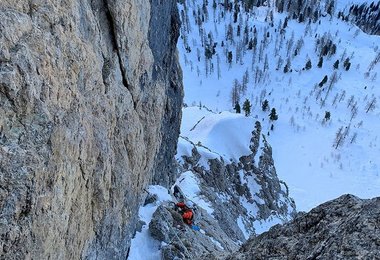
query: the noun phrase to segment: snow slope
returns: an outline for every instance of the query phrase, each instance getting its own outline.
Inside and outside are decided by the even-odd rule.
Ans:
[[[252,119],[245,117],[241,114],[232,113],[227,111],[220,113],[211,113],[204,109],[199,109],[199,107],[190,107],[183,110],[183,123],[181,127],[181,135],[189,138],[193,142],[197,144],[199,143],[218,154],[228,161],[231,159],[237,161],[241,155],[248,155],[250,152],[249,147],[251,134],[253,127]],[[238,135],[236,130],[240,128]],[[248,126],[250,127],[239,127],[241,126]],[[197,123],[193,124],[196,119]]]
[[[137,260],[141,259],[148,260],[153,260],[160,259],[161,255],[160,248],[161,244],[150,236],[149,231],[149,224],[152,218],[153,214],[159,205],[165,202],[172,201],[170,194],[169,196],[168,190],[163,187],[157,185],[153,185],[148,188],[149,193],[153,195],[157,195],[158,198],[155,204],[150,204],[140,207],[139,214],[139,219],[145,223],[142,227],[141,232],[137,232],[135,236],[132,240],[130,250],[128,257],[129,260]]]
[[[206,147],[216,156],[216,154],[234,160],[247,153],[250,136],[255,121],[259,120],[263,126],[263,130],[272,146],[278,175],[289,185],[291,195],[295,200],[299,210],[308,210],[321,203],[345,193],[351,193],[363,198],[380,196],[380,164],[378,159],[380,155],[380,111],[379,107],[380,97],[379,62],[370,70],[370,64],[380,52],[380,37],[366,34],[355,26],[330,16],[322,17],[318,23],[301,23],[290,19],[286,28],[280,33],[287,14],[273,13],[273,27],[265,21],[268,17],[268,7],[259,7],[248,13],[241,11],[235,24],[233,20],[233,12],[225,11],[222,5],[212,8],[212,1],[208,1],[207,14],[202,6],[203,1],[186,0],[186,6],[179,5],[183,22],[182,35],[178,45],[184,77],[185,95],[185,102],[189,107],[184,109],[181,136]],[[252,114],[248,117],[233,113],[231,97],[231,92],[235,80],[240,86],[244,84],[244,74],[248,75],[247,89],[240,92],[240,106],[246,98],[252,103]],[[324,35],[337,46],[335,54],[324,56],[322,69],[317,67],[320,51],[317,43]],[[272,123],[268,118],[269,111],[262,111],[261,105],[266,98],[269,102],[269,107],[276,109],[279,119]],[[210,60],[205,58],[205,43],[216,43],[215,53]],[[250,39],[257,37],[257,52],[247,49],[245,34]],[[329,91],[329,80],[321,89],[318,85],[326,74],[330,80],[335,74],[337,79]],[[226,39],[229,24],[233,29],[233,36],[231,40]],[[341,128],[341,133],[346,133],[337,146],[337,134]],[[292,71],[284,74],[284,67],[288,60]],[[348,71],[344,68],[343,63],[348,58],[351,66]],[[303,69],[309,58],[313,67],[309,70]],[[342,10],[346,2],[338,1],[337,11]],[[214,112],[199,110],[199,106],[205,106]],[[230,65],[227,54],[231,50],[233,58]],[[331,113],[331,120],[324,120],[327,111]],[[376,100],[372,110],[367,111],[372,100]],[[335,70],[332,65],[339,59],[339,68]],[[186,149],[179,140],[179,149]],[[239,25],[241,36],[236,36]],[[248,34],[244,33],[244,27],[248,27]]]

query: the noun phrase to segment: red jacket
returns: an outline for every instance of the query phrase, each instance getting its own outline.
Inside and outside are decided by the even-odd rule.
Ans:
[[[189,208],[188,208],[184,202],[180,202],[175,205],[179,207],[180,209],[181,207],[183,221],[187,224],[190,225],[192,224],[193,215],[193,211]]]

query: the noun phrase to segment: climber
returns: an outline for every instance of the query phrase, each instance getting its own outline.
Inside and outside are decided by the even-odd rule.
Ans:
[[[174,198],[175,196],[177,200],[182,201],[184,200],[184,196],[180,188],[178,187],[180,186],[174,185],[173,192]]]
[[[194,216],[194,213],[192,209],[187,206],[184,202],[180,202],[176,204],[176,208],[177,210],[182,216],[184,222],[189,225],[192,225],[192,221]]]

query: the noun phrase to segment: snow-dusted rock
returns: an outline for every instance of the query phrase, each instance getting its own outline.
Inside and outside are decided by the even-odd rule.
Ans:
[[[325,203],[313,209],[308,213],[301,213],[291,222],[282,226],[276,225],[267,232],[259,236],[249,239],[236,254],[231,255],[228,259],[262,259],[380,259],[380,197],[372,199],[363,200],[351,195],[344,195],[336,199]]]
[[[270,146],[261,133],[261,126],[258,121],[253,128],[251,141],[247,148],[252,152],[249,155],[241,156],[238,161],[227,161],[222,157],[216,155],[215,158],[207,159],[208,154],[207,147],[197,144],[190,144],[192,148],[191,155],[181,155],[181,161],[183,170],[191,171],[199,183],[198,187],[197,196],[192,200],[198,200],[202,197],[212,210],[211,214],[220,224],[225,233],[235,241],[244,241],[251,235],[263,232],[265,228],[261,226],[266,222],[279,223],[290,219],[295,212],[295,205],[293,201],[289,196],[286,185],[280,182],[277,176]],[[177,181],[178,185],[184,187],[189,186],[188,179],[188,175],[183,175]]]
[[[188,225],[184,223],[180,214],[168,206],[164,206],[162,205],[157,208],[149,225],[149,231],[152,237],[162,242],[161,245],[161,254],[163,259],[193,259],[209,259],[208,256],[220,258],[225,254],[233,252],[237,250],[238,246],[223,230],[220,223],[211,217],[206,211],[201,208],[197,209],[197,220],[195,224],[201,229],[198,231],[194,230]]]

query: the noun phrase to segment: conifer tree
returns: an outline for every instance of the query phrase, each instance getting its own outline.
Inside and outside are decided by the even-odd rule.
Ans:
[[[252,50],[253,48],[253,41],[251,38],[248,44],[248,50]]]
[[[346,71],[348,71],[350,69],[351,63],[350,62],[346,65],[348,66],[345,66]]]
[[[310,70],[312,66],[311,61],[310,59],[309,59],[306,64],[305,66],[306,70]]]
[[[235,106],[234,108],[236,113],[241,113],[241,108],[238,102],[237,103],[236,101]]]
[[[323,56],[320,56],[318,64],[317,63],[318,68],[322,68],[323,64]]]
[[[327,82],[328,78],[328,77],[326,74],[325,76],[321,82],[319,83],[319,87],[321,87]]]
[[[283,25],[283,29],[285,29],[287,27],[288,23],[288,17],[286,17]]]
[[[269,103],[267,99],[266,98],[263,102],[262,106],[262,110],[265,111],[267,111],[269,107]]]
[[[288,64],[286,64],[283,71],[285,72],[283,73],[287,73],[289,71],[289,67]]]
[[[232,63],[233,56],[232,55],[232,51],[228,51],[227,57],[229,65],[230,64]]]
[[[272,108],[271,113],[269,115],[271,121],[273,121],[278,120],[278,116],[276,112],[276,109],[274,108]]]
[[[343,66],[345,67],[346,71],[348,71],[351,65],[350,60],[351,59],[347,58],[346,59],[344,62]]]
[[[243,104],[243,109],[245,112],[245,116],[249,116],[251,113],[251,106],[252,106],[249,100],[247,99],[246,99]]]
[[[339,60],[336,60],[336,61],[333,66],[335,68],[333,69],[338,69],[339,65]]]
[[[330,120],[331,116],[331,113],[328,111],[325,112],[325,118],[324,116],[325,121],[326,121]]]

